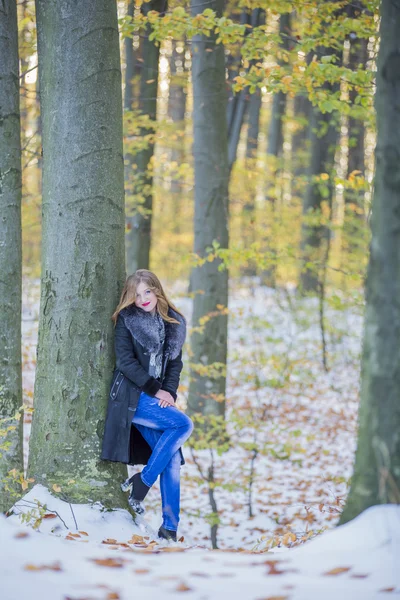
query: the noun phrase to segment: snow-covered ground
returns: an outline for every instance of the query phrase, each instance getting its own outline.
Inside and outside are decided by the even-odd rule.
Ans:
[[[136,528],[127,512],[103,513],[98,506],[73,506],[76,525],[70,507],[36,485],[15,509],[25,514],[37,505],[35,498],[62,517],[38,519],[39,534],[25,524],[21,533],[21,515],[0,520],[1,548],[8,558],[2,561],[1,582],[7,581],[3,600],[18,599],[32,582],[36,587],[35,599],[128,598],[142,586],[148,598],[159,597],[161,592],[184,593],[193,598],[219,598],[222,592],[240,598],[268,599],[303,598],[307,600],[337,598],[378,598],[388,593],[379,590],[393,588],[400,594],[400,516],[398,507],[372,508],[349,525],[327,532],[336,525],[345,500],[355,452],[362,318],[356,309],[326,310],[326,325],[328,373],[323,368],[317,303],[313,300],[297,300],[290,291],[274,291],[251,283],[231,289],[229,309],[229,353],[227,391],[227,427],[231,444],[229,450],[222,453],[184,449],[186,464],[182,469],[181,518],[179,533],[183,540],[175,545],[157,544],[151,540],[161,521],[160,493],[156,483],[146,499],[145,531]],[[39,305],[39,281],[25,280],[23,301],[24,403],[32,404]],[[219,550],[211,550],[210,529],[211,512],[207,484],[202,478],[198,466],[205,474],[212,461],[214,470],[214,493],[220,521],[217,536]],[[171,296],[190,319],[191,299],[177,296],[178,285]],[[187,392],[187,372],[183,373],[179,401],[184,409]],[[27,458],[31,415],[25,412],[25,454]],[[141,541],[139,547],[128,540]],[[107,560],[97,565],[95,558]]]
[[[46,489],[37,484],[19,504],[23,512],[38,502],[47,507],[39,531],[20,525],[17,514],[7,519],[0,515],[0,582],[2,600],[19,600],[26,597],[36,600],[124,600],[140,597],[152,599],[181,597],[203,600],[225,597],[235,600],[367,600],[383,598],[400,593],[400,507],[392,505],[373,507],[351,522],[319,537],[298,548],[278,553],[253,553],[248,551],[208,550],[195,545],[189,546],[185,541],[156,543],[135,529],[128,511],[103,512],[99,505],[70,505],[50,495]],[[31,515],[34,524],[36,515]]]

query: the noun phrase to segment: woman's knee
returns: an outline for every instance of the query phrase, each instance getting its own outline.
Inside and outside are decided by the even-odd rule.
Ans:
[[[185,414],[186,419],[185,420],[185,428],[190,436],[191,432],[192,433],[194,426],[194,424],[192,420],[186,415]]]

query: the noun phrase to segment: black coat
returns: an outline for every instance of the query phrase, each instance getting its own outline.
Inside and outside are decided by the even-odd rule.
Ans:
[[[159,342],[159,336],[156,321],[152,315],[132,305],[119,312],[115,329],[115,349],[116,363],[111,384],[104,432],[101,459],[115,461],[132,465],[147,464],[152,450],[140,433],[131,423],[142,391],[153,397],[159,389],[167,390],[176,399],[182,365],[182,348],[186,333],[186,323],[183,317],[170,308],[168,314],[179,321],[179,324],[164,322],[165,330],[165,340],[163,352],[162,372],[159,380],[148,374],[150,354],[155,351]],[[181,450],[181,464],[186,464]]]

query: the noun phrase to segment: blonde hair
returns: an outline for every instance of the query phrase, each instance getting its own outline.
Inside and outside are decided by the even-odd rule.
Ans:
[[[145,269],[140,269],[127,278],[122,291],[119,303],[115,311],[111,317],[115,326],[119,314],[121,310],[135,303],[136,297],[136,291],[139,284],[143,282],[150,290],[154,292],[157,298],[157,302],[156,309],[162,318],[167,322],[179,324],[179,321],[168,315],[168,308],[172,309],[183,317],[183,315],[171,302],[167,297],[164,291],[161,283],[155,274]]]

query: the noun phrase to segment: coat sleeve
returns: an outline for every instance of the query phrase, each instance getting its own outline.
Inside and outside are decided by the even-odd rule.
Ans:
[[[119,315],[117,319],[117,323],[115,329],[115,344],[116,368],[120,371],[137,386],[144,392],[151,396],[155,396],[161,387],[161,383],[153,377],[149,375],[139,362],[135,354],[130,333],[124,323],[123,318]]]
[[[177,392],[179,384],[181,371],[183,366],[182,357],[182,350],[179,354],[175,359],[168,361],[165,374],[162,385],[162,389],[169,392],[174,398],[175,401],[177,397]]]

